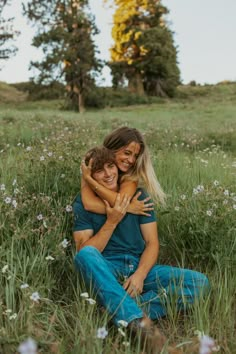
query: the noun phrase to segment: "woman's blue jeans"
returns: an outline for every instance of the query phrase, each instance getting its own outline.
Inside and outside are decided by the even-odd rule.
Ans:
[[[138,266],[139,262],[139,258],[128,254],[122,255],[121,254],[104,257],[95,247],[89,246],[85,246],[75,255],[75,264],[77,269],[84,280],[87,286],[91,286],[97,298],[98,303],[104,307],[110,315],[114,323],[118,325],[118,321],[123,320],[128,323],[138,318],[142,318],[145,314],[153,320],[165,316],[167,312],[168,303],[172,304],[173,298],[178,310],[184,310],[206,292],[209,288],[209,282],[206,276],[198,272],[164,265],[155,265],[148,274],[144,282],[143,294],[135,299],[129,296],[122,286],[122,284],[128,277],[134,273]]]

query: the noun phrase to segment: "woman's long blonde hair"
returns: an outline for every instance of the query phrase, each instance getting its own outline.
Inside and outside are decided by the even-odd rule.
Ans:
[[[148,148],[141,133],[135,128],[130,128],[125,126],[117,129],[113,131],[105,137],[103,144],[106,148],[115,152],[128,145],[132,142],[137,142],[140,146],[140,152],[135,164],[132,170],[122,176],[122,180],[123,179],[137,180],[141,186],[143,185],[154,201],[160,204],[165,204],[165,194],[160,185],[158,181],[151,161],[149,149]]]

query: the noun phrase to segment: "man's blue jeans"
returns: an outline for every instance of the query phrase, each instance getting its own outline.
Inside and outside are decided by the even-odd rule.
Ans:
[[[135,299],[129,296],[122,286],[125,279],[134,273],[138,266],[139,258],[128,254],[122,255],[121,254],[104,257],[95,247],[89,246],[85,246],[75,255],[75,264],[77,269],[83,278],[87,286],[91,285],[96,295],[98,303],[104,307],[110,315],[114,323],[118,325],[118,321],[123,320],[128,323],[138,318],[142,318],[145,314],[153,320],[165,316],[167,312],[168,301],[174,299],[178,310],[185,309],[195,301],[209,289],[209,282],[206,276],[198,272],[164,265],[155,265],[148,274],[144,282],[143,294]]]

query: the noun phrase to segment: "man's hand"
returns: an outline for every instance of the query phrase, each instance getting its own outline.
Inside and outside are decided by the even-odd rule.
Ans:
[[[126,213],[130,202],[130,197],[125,194],[121,197],[121,196],[118,192],[116,199],[113,209],[105,199],[104,202],[106,206],[107,222],[112,223],[110,224],[116,225],[122,220]]]
[[[132,199],[128,209],[128,212],[132,213],[132,214],[149,216],[151,215],[147,212],[150,211],[151,211],[155,208],[153,208],[154,203],[148,203],[151,198],[152,197],[148,197],[143,200],[138,200],[138,198],[142,193],[140,190]]]
[[[134,298],[134,297],[139,295],[143,292],[143,288],[144,282],[145,277],[136,271],[136,272],[127,279],[123,285],[123,287],[127,292],[130,296]]]

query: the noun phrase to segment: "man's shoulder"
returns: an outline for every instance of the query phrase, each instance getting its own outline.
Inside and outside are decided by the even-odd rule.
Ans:
[[[81,196],[82,195],[78,194],[75,199],[73,205],[73,209],[74,213],[78,212],[79,211],[85,211],[82,201]]]
[[[138,187],[135,194],[139,192],[141,192],[140,196],[139,196],[138,200],[142,200],[146,198],[147,197],[149,197],[149,195],[145,189],[141,187]]]

